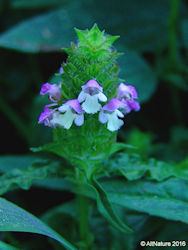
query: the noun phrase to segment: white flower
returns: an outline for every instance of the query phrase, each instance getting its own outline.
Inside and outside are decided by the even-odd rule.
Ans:
[[[73,99],[68,101],[57,109],[64,114],[59,114],[61,113],[55,114],[54,114],[53,118],[51,121],[51,123],[55,126],[60,126],[66,128],[64,129],[69,129],[72,125],[73,121],[77,126],[81,126],[84,122],[84,112],[81,107],[80,104],[77,99]]]
[[[102,93],[102,87],[98,84],[96,80],[92,79],[82,86],[82,90],[79,95],[78,98],[78,100],[81,104],[82,102],[82,107],[85,112],[91,114],[93,114],[97,112],[101,109],[101,105],[98,101],[105,102],[107,101],[107,97]]]
[[[124,123],[121,119],[120,119],[117,117],[123,118],[124,116],[122,112],[117,109],[120,108],[125,108],[125,106],[122,102],[115,98],[112,98],[102,109],[99,114],[99,121],[104,124],[105,123],[107,123],[107,129],[113,132],[118,130]]]

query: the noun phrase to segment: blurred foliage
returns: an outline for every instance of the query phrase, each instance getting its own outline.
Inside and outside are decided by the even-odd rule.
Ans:
[[[156,240],[160,241],[181,240],[188,240],[187,234],[188,226],[188,133],[187,102],[188,80],[188,2],[184,0],[159,0],[155,1],[147,0],[113,0],[107,1],[87,0],[39,0],[0,0],[0,76],[1,149],[0,164],[0,193],[9,200],[18,204],[38,216],[57,232],[76,245],[79,240],[77,235],[78,227],[78,220],[75,213],[77,205],[73,194],[83,194],[90,198],[89,223],[93,236],[93,249],[130,250],[139,249],[139,241],[144,240]],[[121,69],[120,76],[128,84],[134,85],[138,89],[139,100],[142,104],[140,112],[129,115],[125,118],[125,126],[120,130],[118,138],[119,144],[115,145],[110,159],[104,161],[104,171],[97,174],[101,177],[99,186],[95,183],[95,189],[86,183],[84,187],[79,189],[72,183],[73,169],[66,161],[52,155],[47,157],[44,153],[33,155],[29,154],[29,147],[35,147],[51,141],[52,133],[50,129],[37,124],[38,117],[44,105],[48,101],[46,97],[38,97],[41,83],[49,81],[58,83],[58,76],[52,78],[53,74],[59,71],[62,61],[66,62],[67,56],[60,48],[69,46],[71,41],[75,42],[74,27],[81,29],[89,28],[95,23],[109,34],[121,36],[115,45],[124,54],[118,61]],[[38,238],[32,235],[28,236],[5,232],[1,234],[0,249],[62,249],[61,245],[52,240]],[[118,232],[108,224],[104,218],[99,215],[96,205],[104,216],[110,218],[114,216],[114,210],[122,219],[135,233],[128,235]],[[13,204],[1,198],[0,203],[1,210],[6,209],[13,211],[10,217],[14,215]],[[26,194],[18,188],[27,189],[33,186]],[[36,195],[35,190],[39,193],[43,192],[42,198]],[[24,216],[30,216],[21,210]],[[47,200],[50,206],[46,204],[43,200]],[[43,212],[38,212],[38,206]],[[13,219],[11,226],[15,223]]]

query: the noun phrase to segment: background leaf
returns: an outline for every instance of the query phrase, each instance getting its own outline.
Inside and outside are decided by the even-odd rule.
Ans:
[[[26,169],[29,166],[35,161],[37,160],[41,160],[41,157],[37,156],[33,154],[27,155],[12,155],[0,156],[0,172],[4,173],[12,170],[16,168],[22,170]]]
[[[18,248],[12,246],[2,241],[0,241],[0,249],[3,250],[18,250]]]
[[[27,232],[41,234],[52,238],[58,241],[64,246],[68,249],[74,250],[77,249],[73,246],[61,236],[51,229],[38,219],[34,216],[27,212],[23,209],[6,200],[2,198],[0,198],[0,231],[8,231]]]
[[[157,80],[155,75],[151,68],[141,56],[137,53],[136,52],[124,49],[125,50],[122,50],[125,54],[118,59],[119,64],[121,69],[120,73],[120,77],[126,81],[125,83],[131,85],[135,86],[138,91],[139,100],[140,102],[144,102],[148,100],[152,95],[155,91],[157,86]]]
[[[17,25],[0,36],[0,46],[6,48],[18,50],[24,52],[30,52],[34,53],[38,52],[59,51],[62,47],[66,47],[70,42],[75,39],[75,35],[73,29],[74,25],[80,28],[86,27],[81,17],[82,15],[82,9],[76,9],[80,8],[80,4],[78,3],[69,8],[65,9],[63,8],[32,18],[21,23]],[[88,21],[87,25],[91,25],[92,23],[87,13],[85,13],[86,20]],[[72,13],[79,13],[75,16],[72,16]]]
[[[12,0],[10,4],[12,8],[19,9],[25,9],[46,8],[55,7],[63,5],[64,5],[69,1],[63,0],[52,0],[54,1],[48,0],[39,0],[41,1],[35,0],[31,1],[19,0]]]
[[[102,181],[101,183],[103,187],[109,198],[110,202],[117,204],[126,208],[141,212],[147,213],[154,216],[158,216],[166,219],[184,222],[184,223],[188,223],[188,194],[187,189],[188,181],[176,178],[171,178],[162,182],[158,182],[141,180],[128,182],[124,180],[119,180],[114,178],[109,180],[107,179]],[[84,195],[94,198],[94,194],[91,189],[86,187],[82,187],[82,189],[74,190],[74,192],[78,192]]]

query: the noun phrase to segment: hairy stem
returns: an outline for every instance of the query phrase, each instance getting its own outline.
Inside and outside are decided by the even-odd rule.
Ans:
[[[78,206],[79,222],[79,226],[80,240],[86,244],[86,246],[83,246],[82,249],[84,250],[88,249],[87,245],[88,239],[88,198],[81,195],[78,195]]]
[[[77,196],[78,202],[78,211],[79,227],[80,241],[82,242],[81,249],[84,250],[88,250],[89,248],[89,233],[88,216],[88,212],[89,212],[88,208],[89,202],[87,197],[80,195]],[[80,185],[82,185],[83,181],[83,176],[80,170],[78,168],[77,171],[77,177],[79,181]]]

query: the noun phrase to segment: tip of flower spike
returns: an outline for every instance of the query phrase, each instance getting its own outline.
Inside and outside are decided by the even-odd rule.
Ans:
[[[92,28],[89,31],[88,29],[84,30],[80,30],[76,28],[75,27],[75,32],[76,32],[79,39],[80,44],[83,46],[89,46],[96,49],[98,48],[101,49],[109,49],[114,42],[116,40],[120,37],[118,36],[105,35],[105,31],[100,31],[100,30],[97,25],[98,24],[94,24]]]

